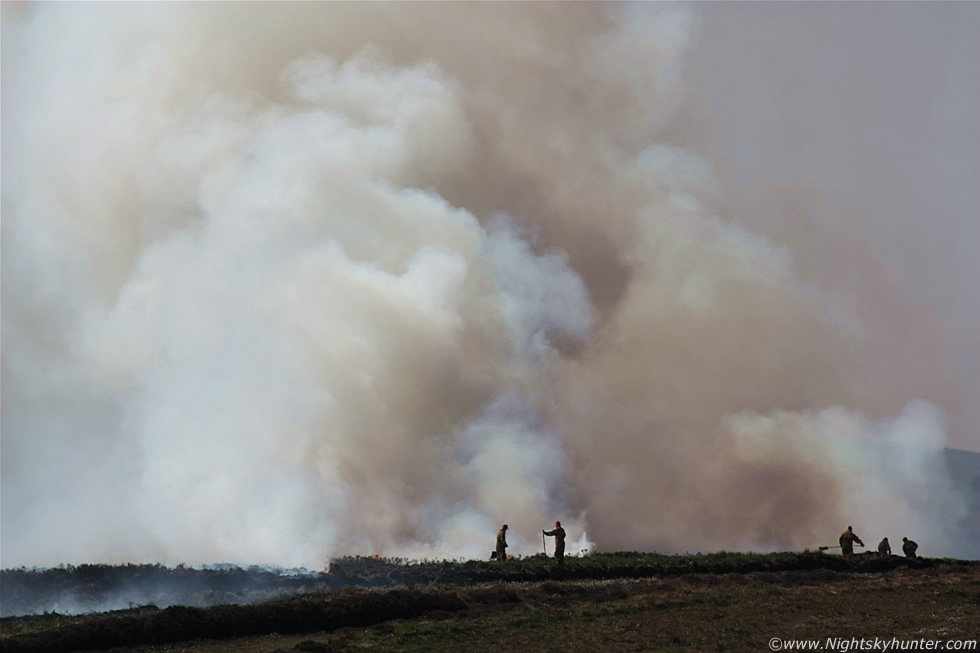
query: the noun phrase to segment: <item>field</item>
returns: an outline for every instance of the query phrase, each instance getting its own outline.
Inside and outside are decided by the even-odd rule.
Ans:
[[[227,652],[392,650],[396,651],[525,650],[544,651],[737,650],[766,651],[770,640],[816,639],[825,645],[828,638],[880,640],[975,640],[980,632],[980,562],[931,559],[913,561],[865,554],[849,559],[821,553],[717,554],[686,556],[622,553],[568,559],[561,573],[542,555],[501,565],[489,562],[419,563],[356,558],[339,561],[333,573],[320,575],[297,594],[271,601],[200,608],[143,606],[109,613],[74,616],[52,614],[2,619],[1,651],[125,650]],[[328,591],[315,585],[342,581],[349,587]],[[14,577],[5,570],[4,587]]]

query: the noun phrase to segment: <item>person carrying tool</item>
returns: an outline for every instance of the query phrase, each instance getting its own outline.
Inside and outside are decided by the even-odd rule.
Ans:
[[[903,551],[906,557],[912,559],[916,559],[917,557],[916,552],[918,547],[917,543],[903,536]]]
[[[853,546],[856,542],[859,546],[864,547],[863,541],[854,533],[850,524],[841,535],[839,539],[842,554],[846,556],[853,555]]]
[[[508,529],[508,524],[503,524],[497,534],[496,541],[496,557],[497,561],[502,563],[507,561],[506,549],[508,546],[506,539],[506,532]]]
[[[887,555],[891,555],[891,549],[887,536],[880,541],[877,549],[879,554],[883,556]]]
[[[555,552],[554,556],[559,566],[563,565],[566,533],[562,527],[560,521],[555,521],[555,528],[549,531],[541,530],[544,535],[555,537]]]

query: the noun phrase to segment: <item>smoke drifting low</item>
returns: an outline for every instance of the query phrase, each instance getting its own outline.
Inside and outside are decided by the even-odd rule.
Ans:
[[[867,540],[913,536],[930,555],[978,556],[956,533],[967,506],[948,480],[943,447],[975,448],[977,426],[963,409],[973,367],[949,368],[963,325],[925,302],[874,249],[805,196],[770,188],[753,200],[714,145],[721,120],[687,75],[706,16],[672,5],[225,3],[5,5],[3,9],[3,146],[2,566],[141,561],[322,566],[328,557],[349,554],[485,558],[499,524],[509,523],[512,553],[536,553],[538,530],[559,518],[574,541],[568,548],[687,550],[804,548],[831,543],[848,523]],[[825,231],[819,252],[788,225]],[[845,278],[832,272],[842,265],[867,273]]]

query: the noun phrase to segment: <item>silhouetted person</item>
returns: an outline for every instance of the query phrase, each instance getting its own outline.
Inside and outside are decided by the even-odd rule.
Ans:
[[[906,557],[912,559],[918,558],[916,552],[919,544],[903,536],[903,551]]]
[[[878,553],[881,555],[891,555],[891,548],[887,536],[881,540],[878,546]]]
[[[839,538],[839,542],[841,549],[843,555],[848,556],[853,555],[853,546],[856,542],[859,546],[864,546],[863,542],[853,531],[851,526],[849,525]]]
[[[507,558],[506,549],[508,546],[506,539],[506,532],[508,529],[508,525],[504,524],[498,532],[496,540],[496,559],[500,562],[506,562]]]
[[[554,556],[559,566],[563,565],[566,533],[561,526],[560,521],[556,521],[554,530],[549,531],[541,530],[544,535],[555,537],[555,551]]]

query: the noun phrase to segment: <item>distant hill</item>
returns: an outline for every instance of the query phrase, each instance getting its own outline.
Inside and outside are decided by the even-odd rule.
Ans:
[[[963,493],[967,500],[968,513],[962,524],[962,530],[967,557],[974,559],[980,559],[980,452],[955,449],[946,449],[946,456],[951,478],[956,489]]]

